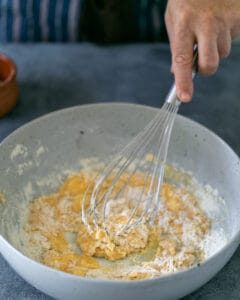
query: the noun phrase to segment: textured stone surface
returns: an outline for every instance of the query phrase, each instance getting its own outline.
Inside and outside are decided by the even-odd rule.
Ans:
[[[0,120],[0,140],[6,136],[18,127],[34,118],[55,110],[79,104],[109,101],[120,101],[146,104],[159,107],[163,102],[166,94],[172,83],[172,78],[169,71],[170,65],[170,55],[168,47],[164,45],[142,45],[120,46],[105,48],[86,44],[78,45],[6,45],[0,47],[0,51],[10,55],[17,63],[19,72],[18,77],[21,93],[20,101],[14,111],[6,117]],[[216,75],[210,78],[197,77],[196,82],[194,101],[188,105],[182,105],[180,113],[189,117],[205,125],[223,138],[240,156],[240,79],[239,75],[240,65],[240,45],[235,45],[230,57],[221,64],[219,71]],[[191,295],[184,298],[186,300],[240,299],[240,248],[225,268],[207,284]],[[7,264],[0,255],[0,299],[18,300],[46,300],[50,299],[29,285],[17,275]]]

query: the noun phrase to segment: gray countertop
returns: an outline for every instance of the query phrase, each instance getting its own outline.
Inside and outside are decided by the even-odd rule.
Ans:
[[[9,55],[16,61],[18,68],[18,77],[21,93],[20,101],[14,111],[0,121],[0,140],[25,123],[48,112],[78,104],[111,101],[120,101],[144,104],[159,107],[163,102],[166,94],[172,83],[172,77],[169,72],[170,64],[170,53],[167,45],[138,45],[106,47],[99,47],[87,44],[51,45],[39,45],[5,45],[0,47],[0,51]],[[216,75],[210,78],[196,77],[195,96],[191,104],[181,106],[180,113],[193,119],[205,125],[223,138],[240,156],[240,45],[235,45],[229,58],[221,63],[220,69]],[[199,299],[210,300],[219,299],[240,299],[240,247],[229,263],[207,284],[191,295],[184,298],[186,300]],[[32,299],[30,300],[51,299],[29,285],[12,270],[0,255],[0,299],[7,300],[17,299],[21,300]]]

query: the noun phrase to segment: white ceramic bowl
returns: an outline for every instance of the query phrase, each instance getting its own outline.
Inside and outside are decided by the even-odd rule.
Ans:
[[[49,174],[59,174],[66,169],[78,170],[78,162],[80,158],[92,156],[104,156],[114,153],[117,149],[116,144],[126,143],[153,118],[158,110],[150,107],[120,103],[116,104],[109,103],[75,107],[52,113],[36,120],[17,130],[3,141],[0,146],[0,190],[4,192],[7,199],[6,203],[0,207],[0,252],[14,269],[27,281],[38,289],[57,299],[126,300],[134,299],[145,300],[177,299],[195,290],[212,278],[228,261],[238,246],[240,235],[240,164],[239,159],[229,146],[213,133],[202,126],[181,116],[177,116],[170,144],[168,160],[172,162],[176,162],[184,168],[193,172],[200,182],[208,183],[219,191],[226,201],[229,213],[228,226],[230,228],[228,244],[200,265],[185,271],[154,279],[137,281],[104,280],[83,278],[72,275],[50,268],[32,260],[21,252],[21,244],[19,222],[20,218],[24,211],[19,208],[24,203],[34,197],[54,189],[54,185],[39,186],[34,184]],[[30,181],[34,187],[32,193],[26,193]]]

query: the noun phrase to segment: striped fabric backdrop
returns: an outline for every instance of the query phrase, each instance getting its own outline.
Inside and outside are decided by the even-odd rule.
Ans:
[[[32,42],[36,41],[65,42],[73,42],[81,40],[80,31],[80,19],[83,6],[86,1],[90,1],[95,2],[98,8],[98,0],[0,0],[0,42]],[[136,24],[138,24],[137,35],[137,39],[144,41],[156,41],[163,40],[164,32],[164,13],[167,0],[129,0],[129,7],[133,6],[136,16]],[[120,0],[112,0],[112,6],[115,1],[116,9],[120,9],[123,4]],[[121,31],[128,30],[123,25]],[[101,0],[106,2],[111,0]],[[93,29],[98,31],[98,28]]]
[[[79,21],[80,23],[81,0],[0,0],[0,42],[5,42],[48,41],[53,41],[72,42],[80,40],[79,32],[80,26]]]

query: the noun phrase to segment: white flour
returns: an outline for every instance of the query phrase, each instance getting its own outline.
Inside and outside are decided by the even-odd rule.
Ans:
[[[25,146],[21,144],[17,144],[13,150],[12,151],[10,155],[11,160],[14,160],[16,157],[21,156],[25,158],[27,157],[28,153],[27,147],[25,147]]]

